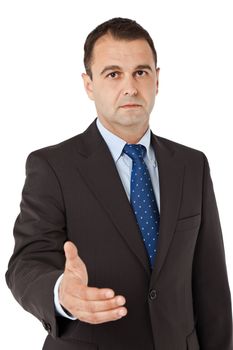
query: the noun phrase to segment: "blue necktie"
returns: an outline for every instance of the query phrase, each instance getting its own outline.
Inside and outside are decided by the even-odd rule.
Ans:
[[[159,227],[160,217],[154,193],[148,169],[143,159],[146,153],[146,149],[143,145],[137,144],[126,144],[123,149],[123,152],[129,156],[132,159],[133,163],[131,175],[130,198],[131,205],[133,209],[139,227],[142,235],[143,241],[147,250],[148,254],[150,260],[151,268],[153,268],[157,247],[157,240],[159,233]]]

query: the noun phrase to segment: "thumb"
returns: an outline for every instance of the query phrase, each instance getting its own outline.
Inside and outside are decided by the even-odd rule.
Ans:
[[[66,268],[71,269],[76,269],[78,266],[79,259],[77,247],[76,248],[75,244],[70,241],[67,241],[64,245],[64,249],[66,260]]]

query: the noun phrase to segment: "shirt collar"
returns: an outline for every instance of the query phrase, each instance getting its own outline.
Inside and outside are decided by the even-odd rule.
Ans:
[[[105,141],[108,146],[109,149],[115,162],[116,163],[122,154],[122,151],[126,143],[127,142],[114,134],[104,127],[102,123],[100,121],[98,117],[96,123],[98,129]],[[141,144],[146,147],[147,152],[146,153],[148,157],[151,162],[156,163],[155,157],[151,144],[151,132],[149,127],[146,132],[143,136],[139,141],[138,144]]]

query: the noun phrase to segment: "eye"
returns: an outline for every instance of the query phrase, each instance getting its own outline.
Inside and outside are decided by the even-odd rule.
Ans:
[[[140,70],[136,72],[137,75],[141,77],[142,76],[144,76],[148,74],[146,71]]]
[[[106,76],[106,77],[114,79],[115,78],[119,75],[119,72],[112,72],[110,73]]]

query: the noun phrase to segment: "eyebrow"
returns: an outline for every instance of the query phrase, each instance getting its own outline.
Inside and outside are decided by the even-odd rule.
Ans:
[[[116,65],[108,65],[110,66],[106,66],[101,72],[100,75],[103,75],[106,71],[113,70],[122,70],[122,68],[120,66]],[[152,73],[152,68],[147,64],[142,64],[144,65],[140,65],[136,66],[134,70],[140,70],[147,69],[151,71]]]

